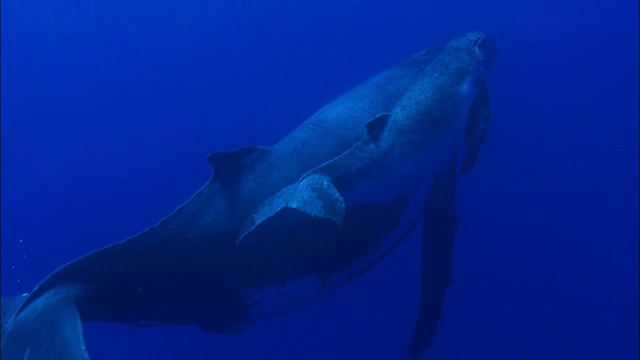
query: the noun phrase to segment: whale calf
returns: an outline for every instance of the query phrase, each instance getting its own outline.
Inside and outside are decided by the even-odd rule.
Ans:
[[[471,171],[476,161],[490,121],[488,88],[485,79],[498,50],[493,40],[481,32],[461,35],[445,45],[424,50],[361,84],[319,110],[279,142],[271,147],[252,146],[229,152],[214,152],[208,158],[214,170],[210,180],[192,197],[156,225],[121,242],[94,251],[57,269],[26,295],[2,298],[2,359],[89,359],[82,335],[82,322],[98,321],[118,322],[135,326],[190,325],[209,332],[235,333],[258,321],[278,316],[321,300],[380,261],[403,241],[417,224],[424,222],[421,302],[413,335],[409,342],[408,357],[417,359],[428,348],[434,335],[451,270],[453,244],[457,220],[455,214],[455,184],[457,173]],[[459,170],[456,162],[459,155],[463,159]]]

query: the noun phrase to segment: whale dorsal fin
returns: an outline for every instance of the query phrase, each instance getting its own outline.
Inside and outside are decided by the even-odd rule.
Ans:
[[[374,141],[379,139],[381,135],[384,131],[388,123],[388,118],[389,120],[390,114],[388,113],[381,113],[367,123],[366,126],[367,135]]]
[[[246,170],[250,166],[254,164],[265,156],[269,148],[268,147],[254,146],[250,146],[231,151],[212,152],[207,158],[209,163],[213,166],[214,170],[213,179],[224,183],[228,183],[236,181]]]

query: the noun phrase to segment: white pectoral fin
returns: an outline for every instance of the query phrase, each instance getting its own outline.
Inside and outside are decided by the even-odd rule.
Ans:
[[[240,244],[249,234],[254,235],[260,235],[261,227],[266,221],[281,216],[288,216],[284,210],[290,209],[311,217],[322,219],[329,219],[339,226],[342,222],[345,214],[345,203],[342,196],[331,182],[329,178],[323,175],[310,175],[299,182],[285,188],[260,205],[258,211],[249,217],[245,222],[240,231],[236,244]]]

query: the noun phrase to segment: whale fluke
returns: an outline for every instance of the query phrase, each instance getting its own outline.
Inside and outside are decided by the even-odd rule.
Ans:
[[[2,358],[11,359],[57,359],[80,360],[89,359],[84,342],[80,316],[71,296],[75,292],[64,287],[60,287],[49,291],[37,298],[25,308],[21,309],[23,303],[29,298],[29,294],[17,297],[2,298]]]

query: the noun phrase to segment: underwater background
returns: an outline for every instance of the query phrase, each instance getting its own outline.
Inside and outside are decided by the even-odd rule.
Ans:
[[[3,0],[2,9],[2,296],[27,293],[50,272],[76,257],[140,232],[170,213],[208,180],[211,170],[204,157],[214,151],[274,143],[318,109],[363,80],[426,47],[443,44],[459,34],[480,29],[494,38],[501,49],[489,79],[493,118],[476,170],[458,181],[458,227],[452,284],[447,293],[442,317],[429,359],[638,359],[638,1],[420,1],[352,0],[330,1],[101,1]],[[419,298],[420,265],[418,229],[400,248],[379,265],[321,303],[277,319],[259,323],[239,335],[206,334],[194,328],[168,327],[141,329],[115,324],[85,324],[85,342],[93,359],[402,359],[414,324]]]

